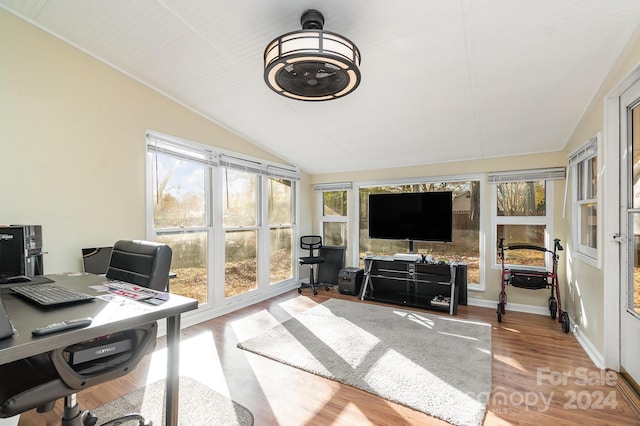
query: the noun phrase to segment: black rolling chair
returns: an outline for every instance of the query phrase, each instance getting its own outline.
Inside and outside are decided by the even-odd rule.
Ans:
[[[154,242],[122,240],[114,244],[109,265],[105,277],[115,280],[124,281],[160,291],[168,291],[172,250],[168,245]]]
[[[317,235],[309,235],[300,237],[300,248],[309,251],[309,256],[299,258],[299,265],[309,265],[310,267],[309,279],[308,283],[301,282],[300,286],[298,288],[298,293],[301,293],[303,288],[311,288],[314,295],[317,295],[316,287],[318,284],[315,278],[316,273],[315,266],[324,263],[325,259],[317,254],[322,246],[322,237]],[[329,286],[325,289],[329,290]]]
[[[153,322],[143,326],[113,334],[100,339],[84,342],[0,366],[0,418],[12,417],[35,408],[40,412],[51,411],[57,399],[64,398],[64,414],[61,422],[61,426],[94,426],[98,419],[89,412],[80,410],[76,400],[76,392],[125,375],[136,367],[143,357],[154,350],[157,336],[157,324]],[[108,278],[126,281],[158,290],[164,290],[167,286],[172,253],[169,246],[152,242],[138,241],[118,241],[115,245],[107,274]],[[117,354],[79,360],[73,355],[90,348],[98,349],[105,344],[112,346],[125,341],[132,348]],[[139,414],[133,413],[117,419],[111,420],[102,426],[116,425],[131,421],[138,421],[139,426],[152,425]],[[97,350],[92,352],[105,353]]]

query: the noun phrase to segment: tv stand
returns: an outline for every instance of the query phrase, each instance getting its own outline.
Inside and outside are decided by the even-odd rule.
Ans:
[[[401,260],[397,260],[390,256],[369,256],[364,258],[364,282],[359,296],[361,300],[373,300],[403,305],[447,311],[451,315],[457,314],[457,310],[459,289],[457,283],[457,263],[441,264]]]

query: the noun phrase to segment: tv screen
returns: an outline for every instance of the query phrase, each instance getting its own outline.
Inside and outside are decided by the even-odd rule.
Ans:
[[[369,194],[369,238],[378,239],[393,239],[398,240],[421,241],[452,242],[452,191],[442,192],[374,194]]]

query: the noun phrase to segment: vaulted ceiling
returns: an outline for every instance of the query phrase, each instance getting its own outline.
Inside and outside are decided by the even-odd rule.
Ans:
[[[562,150],[584,111],[640,22],[640,1],[634,0],[259,0],[0,0],[0,6],[75,46],[311,174],[382,168],[549,152]],[[357,45],[362,55],[362,82],[356,91],[342,99],[323,102],[300,102],[279,96],[266,87],[263,78],[263,54],[267,43],[281,34],[300,29],[300,16],[306,9],[318,9],[325,17],[325,30],[345,35]]]

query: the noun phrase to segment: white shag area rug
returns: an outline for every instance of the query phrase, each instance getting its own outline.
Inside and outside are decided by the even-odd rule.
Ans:
[[[489,324],[459,319],[454,316],[443,316],[408,310],[401,307],[384,306],[330,299],[275,327],[262,334],[239,343],[237,347],[286,364],[363,390],[378,396],[439,418],[456,425],[482,425],[491,390],[491,328]]]
[[[179,377],[179,401],[178,422],[179,426],[208,425],[251,426],[254,421],[252,413],[241,405],[218,393],[201,383],[189,377]],[[164,425],[164,402],[165,380],[160,380],[135,391],[90,411],[98,417],[98,423],[101,424],[128,413],[140,413],[148,420],[152,421],[154,426]],[[129,421],[122,425],[138,425],[138,422]]]

